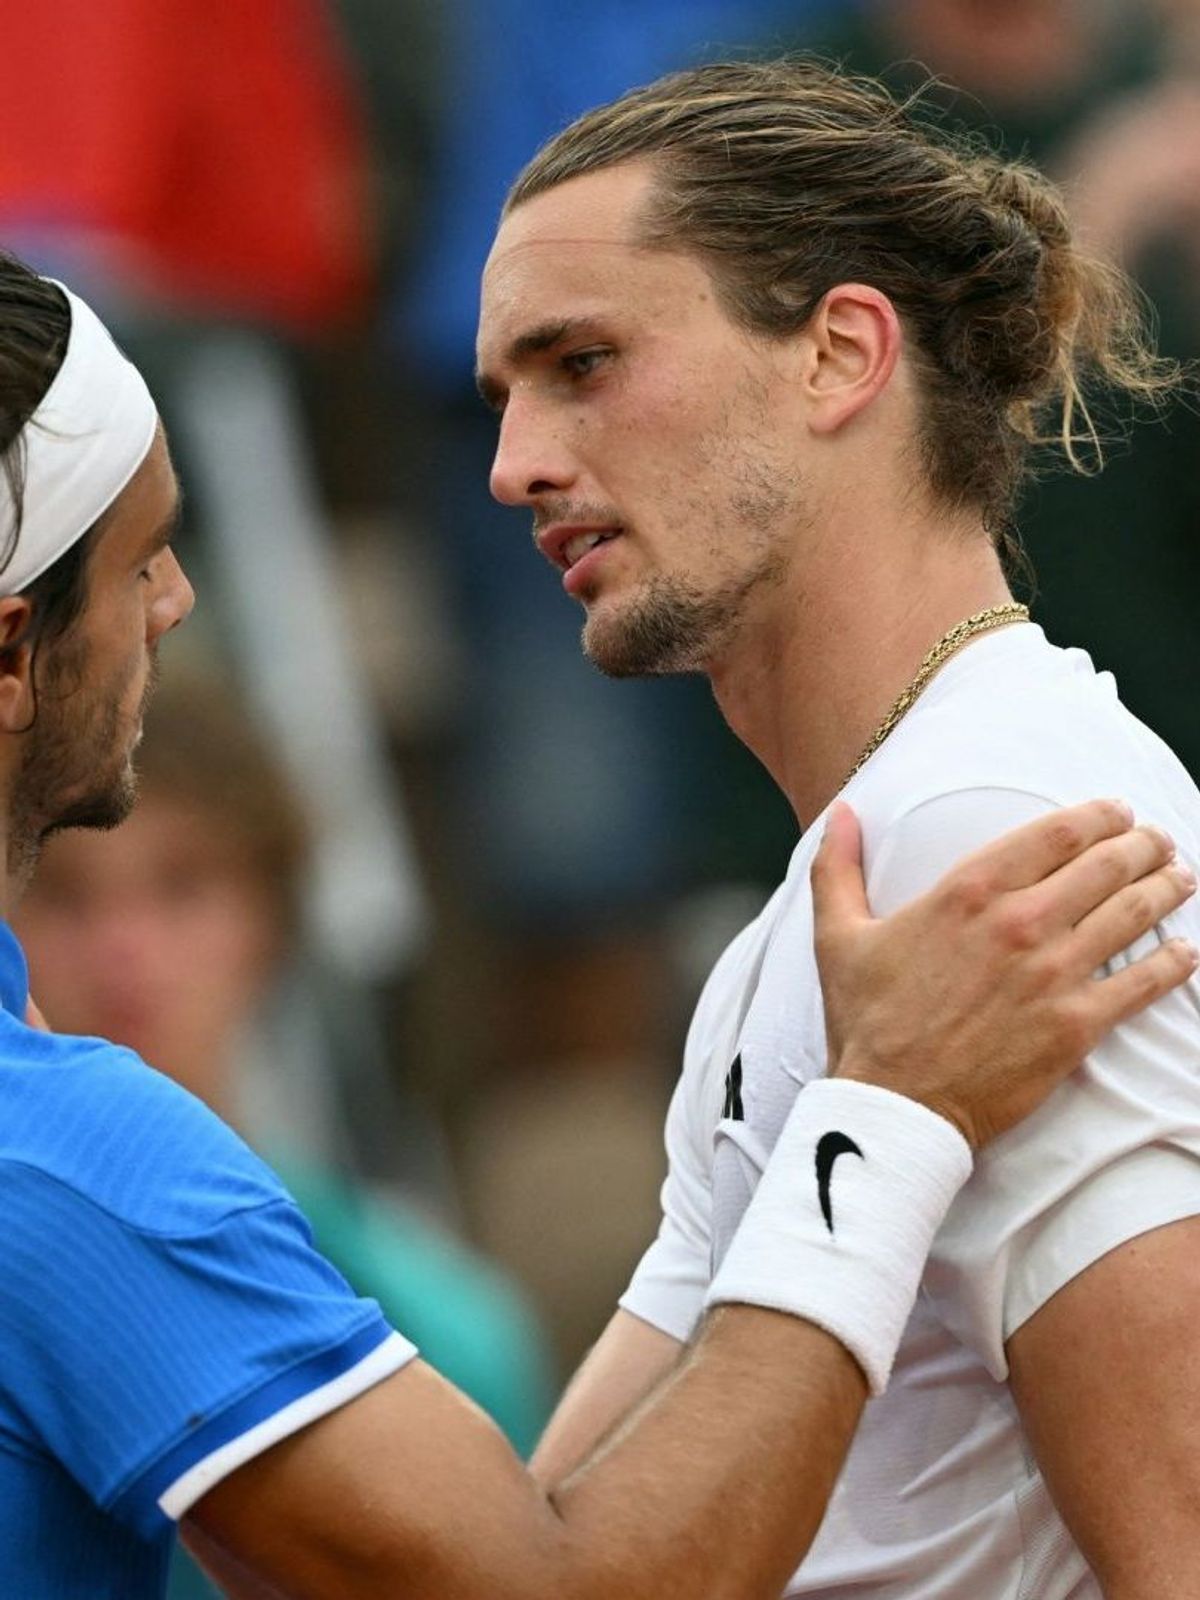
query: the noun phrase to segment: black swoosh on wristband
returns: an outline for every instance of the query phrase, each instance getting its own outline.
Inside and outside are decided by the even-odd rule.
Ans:
[[[853,1154],[863,1158],[863,1153],[855,1141],[845,1134],[836,1130],[823,1134],[816,1145],[815,1162],[819,1202],[829,1233],[834,1232],[830,1187],[833,1168],[836,1161],[842,1154]]]

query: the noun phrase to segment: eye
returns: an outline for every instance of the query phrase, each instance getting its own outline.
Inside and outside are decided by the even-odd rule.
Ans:
[[[560,366],[573,377],[586,377],[592,375],[598,367],[612,355],[611,351],[605,348],[592,348],[564,355],[560,359]]]

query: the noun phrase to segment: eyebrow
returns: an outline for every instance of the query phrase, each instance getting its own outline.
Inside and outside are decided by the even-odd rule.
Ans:
[[[544,322],[514,338],[505,350],[505,363],[510,366],[518,366],[530,356],[547,352],[566,340],[591,328],[596,320],[591,317],[574,317]],[[482,369],[476,369],[476,385],[480,396],[491,409],[499,411],[506,393],[504,386]]]

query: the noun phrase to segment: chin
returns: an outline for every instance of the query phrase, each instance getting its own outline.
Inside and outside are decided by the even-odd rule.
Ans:
[[[589,661],[607,676],[619,678],[682,674],[703,671],[708,655],[706,630],[696,626],[698,619],[690,607],[664,604],[661,595],[651,595],[620,608],[611,605],[590,611],[580,636],[584,652]]]

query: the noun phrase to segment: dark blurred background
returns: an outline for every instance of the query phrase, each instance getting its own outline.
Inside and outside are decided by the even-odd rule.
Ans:
[[[710,962],[782,874],[795,826],[769,781],[723,728],[702,682],[608,683],[580,660],[577,613],[531,547],[526,519],[489,503],[485,485],[494,425],[473,395],[472,360],[478,277],[507,183],[540,142],[581,110],[672,67],[718,56],[813,49],[907,89],[936,75],[927,114],[967,124],[1062,181],[1084,235],[1131,270],[1153,302],[1165,354],[1200,354],[1200,0],[293,0],[5,0],[0,75],[0,242],[89,295],[145,371],[163,410],[188,496],[183,552],[200,596],[196,617],[173,647],[172,725],[227,712],[196,772],[146,786],[148,842],[62,841],[24,918],[37,992],[59,1026],[119,1034],[216,1103],[344,1228],[348,1271],[390,1303],[449,1369],[479,1328],[496,1327],[496,1360],[474,1387],[522,1446],[535,1434],[553,1390],[602,1325],[656,1222],[662,1120],[690,1007]],[[1116,673],[1125,698],[1200,773],[1200,421],[1179,407],[1115,440],[1102,477],[1042,476],[1020,509],[1039,621]],[[303,841],[267,881],[261,867],[293,824]],[[243,826],[266,792],[287,797],[255,833]],[[207,1024],[187,1031],[185,995],[203,991]],[[221,1062],[220,1082],[196,1081],[202,1059]],[[262,768],[225,755],[250,742]]]

